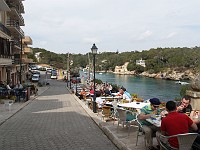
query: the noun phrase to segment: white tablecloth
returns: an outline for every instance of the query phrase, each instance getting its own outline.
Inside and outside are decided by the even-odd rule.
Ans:
[[[118,104],[118,106],[129,108],[131,108],[140,109],[149,104],[151,103],[137,102],[132,102],[130,103],[126,103]]]

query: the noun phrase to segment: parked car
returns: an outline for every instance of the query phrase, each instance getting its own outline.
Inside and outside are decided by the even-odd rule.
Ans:
[[[38,74],[33,74],[31,79],[33,83],[34,82],[38,82],[40,78]]]
[[[39,68],[40,71],[46,71],[46,68],[44,67]]]
[[[30,66],[31,70],[35,70],[39,69],[35,66],[31,66],[31,68]]]
[[[57,71],[56,70],[52,70],[51,73],[51,79],[57,79]]]
[[[52,69],[53,68],[46,68],[46,71],[50,73],[51,73]]]
[[[35,74],[39,75],[40,78],[40,72],[38,71],[32,71],[32,74]]]

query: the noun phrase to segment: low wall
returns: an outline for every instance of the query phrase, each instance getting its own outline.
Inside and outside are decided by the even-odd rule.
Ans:
[[[196,110],[200,110],[200,92],[199,92],[188,90],[187,92],[186,90],[186,95],[190,96],[191,98],[191,104],[193,109]]]

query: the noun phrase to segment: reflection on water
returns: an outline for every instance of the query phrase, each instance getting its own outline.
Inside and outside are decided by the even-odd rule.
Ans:
[[[162,101],[174,100],[172,99],[176,98],[180,97],[180,91],[181,85],[179,84],[175,84],[175,81],[166,80],[149,78],[137,76],[125,75],[117,75],[110,73],[101,73],[103,74],[96,73],[95,75],[97,79],[101,79],[103,82],[107,82],[116,84],[125,87],[129,93],[134,93],[138,94],[138,96],[144,99],[148,99],[153,97],[157,97]],[[83,73],[83,72],[80,72],[82,77]],[[87,75],[83,75],[86,77],[87,77]]]

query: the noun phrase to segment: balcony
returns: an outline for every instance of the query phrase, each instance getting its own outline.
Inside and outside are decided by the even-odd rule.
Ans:
[[[20,8],[15,5],[17,4],[14,4],[8,3],[8,7],[9,6],[11,11],[8,12],[8,13],[10,17],[11,18],[15,18],[15,20],[19,20],[19,24],[20,26],[24,26],[25,24],[24,23],[24,19],[21,14]]]
[[[0,24],[0,31],[1,31],[9,36],[11,36],[11,34],[9,30],[1,23]]]
[[[25,36],[24,40],[23,38],[22,41],[23,43],[27,45],[32,45],[32,40],[29,36]]]
[[[23,31],[20,27],[18,22],[15,20],[7,20],[7,25],[6,23],[7,28],[12,32],[10,33],[17,35],[15,36],[20,36],[18,35],[23,36],[24,36],[24,32]]]
[[[25,63],[33,63],[33,59],[26,58],[22,58],[22,62]]]
[[[24,49],[24,53],[33,53],[32,49],[29,47],[25,47]]]
[[[11,58],[12,54],[12,52],[10,48],[11,44],[9,40],[7,39],[1,38],[0,36],[0,58]]]
[[[0,65],[12,65],[12,59],[10,58],[1,58],[0,56]]]

